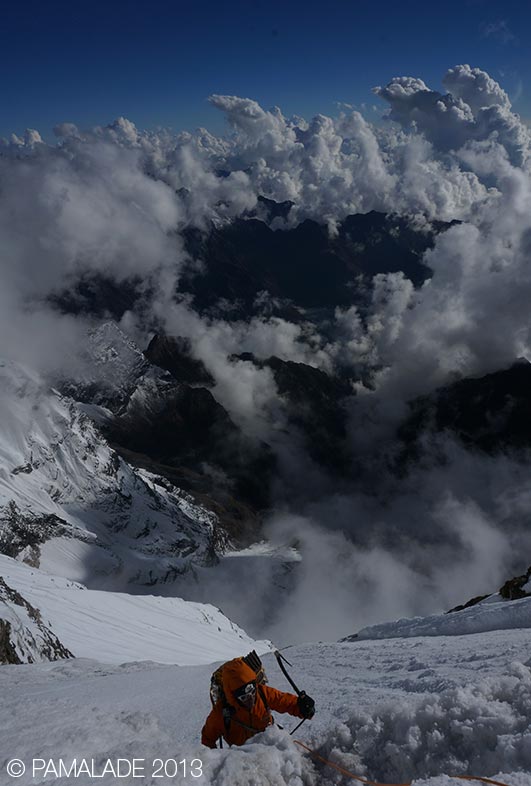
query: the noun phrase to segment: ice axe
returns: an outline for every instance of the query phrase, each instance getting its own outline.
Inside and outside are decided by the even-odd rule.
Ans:
[[[305,691],[301,691],[297,686],[293,680],[288,673],[284,665],[283,661],[291,667],[292,665],[277,649],[274,653],[275,657],[277,660],[279,667],[290,684],[296,693],[299,697],[303,697],[306,695]],[[295,733],[305,721],[308,718],[303,718],[297,726],[290,732],[290,736]]]

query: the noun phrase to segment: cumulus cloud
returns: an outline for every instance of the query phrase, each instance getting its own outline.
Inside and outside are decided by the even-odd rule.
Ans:
[[[397,301],[400,314],[393,313],[394,330],[388,333],[387,345],[377,347],[377,356],[384,366],[379,379],[386,396],[410,397],[444,383],[454,375],[475,375],[505,367],[518,357],[531,355],[531,336],[527,307],[531,293],[531,280],[529,274],[529,238],[531,230],[531,180],[526,173],[510,164],[503,149],[498,146],[472,144],[463,153],[463,157],[497,178],[499,194],[483,211],[476,222],[456,225],[440,236],[432,250],[427,253],[426,260],[434,272],[432,277],[417,293],[405,293]],[[369,326],[363,335],[375,352],[376,343]]]
[[[374,92],[390,104],[389,118],[407,129],[413,129],[421,133],[440,151],[457,150],[468,142],[492,139],[500,142],[507,151],[512,162],[519,166],[529,161],[531,137],[527,128],[517,115],[512,112],[510,100],[501,86],[485,72],[478,68],[472,68],[468,65],[460,65],[448,70],[442,82],[449,92],[443,94],[431,89],[420,79],[408,77],[395,77],[387,86],[374,88]]]
[[[98,273],[118,283],[136,280],[143,297],[123,317],[120,325],[144,345],[154,328],[189,337],[194,351],[215,378],[213,393],[247,435],[268,442],[277,453],[283,474],[278,495],[287,510],[272,517],[270,536],[282,540],[287,530],[298,537],[305,557],[288,605],[270,629],[283,636],[296,619],[307,637],[315,634],[302,606],[310,597],[334,636],[341,617],[353,627],[399,613],[420,613],[457,602],[480,588],[486,567],[497,578],[510,563],[511,539],[500,538],[498,524],[511,518],[520,546],[526,538],[518,528],[527,507],[519,465],[474,457],[451,445],[437,446],[447,462],[441,467],[428,463],[404,484],[387,471],[386,456],[409,399],[459,376],[484,373],[531,353],[531,328],[529,323],[531,230],[530,130],[514,112],[505,90],[482,70],[461,64],[446,72],[443,94],[414,77],[397,77],[374,92],[389,105],[389,124],[373,125],[357,111],[346,107],[337,117],[287,118],[278,108],[264,109],[254,99],[214,95],[210,103],[226,115],[231,133],[219,138],[201,128],[195,134],[140,130],[127,118],[87,131],[65,122],[56,126],[57,144],[49,145],[33,130],[0,145],[0,240],[1,244],[0,353],[46,370],[69,362],[93,317],[65,316],[52,306],[50,297]],[[181,233],[192,228],[208,231],[255,209],[259,195],[294,202],[287,218],[274,218],[272,227],[281,231],[310,218],[327,225],[332,236],[346,215],[374,210],[402,214],[422,230],[435,220],[458,221],[437,239],[425,258],[434,275],[418,290],[403,273],[379,274],[372,279],[367,303],[297,322],[265,315],[242,321],[197,314],[191,298],[174,298],[184,264],[202,265],[202,259],[188,260]],[[289,432],[287,407],[270,369],[235,356],[245,351],[263,360],[273,356],[356,377],[356,394],[349,403],[349,444],[364,470],[358,479],[333,481],[308,458],[299,433]],[[426,554],[437,548],[441,566],[427,566]],[[512,510],[501,483],[513,489],[518,511]],[[328,597],[319,577],[334,577]],[[459,584],[464,554],[467,558],[466,583]],[[353,614],[352,586],[360,588]],[[419,600],[419,586],[431,600]]]
[[[230,168],[245,168],[256,191],[278,201],[291,200],[294,204],[289,220],[294,224],[308,216],[331,226],[349,214],[374,210],[423,214],[433,218],[460,218],[469,214],[471,207],[485,197],[485,189],[473,173],[464,171],[453,162],[435,159],[432,149],[423,149],[416,139],[375,128],[357,111],[342,112],[336,119],[318,115],[309,123],[286,119],[278,109],[264,111],[255,101],[227,96],[213,96],[212,103],[225,113],[235,132],[227,159]]]

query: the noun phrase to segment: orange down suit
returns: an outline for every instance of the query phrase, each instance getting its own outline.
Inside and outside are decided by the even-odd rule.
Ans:
[[[241,705],[234,696],[234,691],[243,685],[255,680],[256,674],[239,657],[223,666],[223,690],[232,710],[232,718],[228,730],[225,727],[222,704],[219,700],[209,714],[202,730],[202,744],[215,749],[218,738],[223,737],[229,745],[241,745],[256,733],[260,732],[273,723],[273,719],[263,700],[262,694],[270,709],[283,713],[288,713],[297,717],[303,717],[299,709],[297,696],[277,690],[266,685],[261,685],[258,690],[253,708],[249,710]]]

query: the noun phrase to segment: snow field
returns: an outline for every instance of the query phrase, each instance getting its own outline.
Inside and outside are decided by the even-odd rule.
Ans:
[[[294,681],[316,699],[317,713],[313,720],[304,724],[295,736],[328,759],[357,774],[386,783],[415,782],[416,786],[454,786],[465,782],[448,778],[447,774],[475,774],[493,778],[511,786],[531,786],[531,676],[528,665],[531,631],[511,630],[471,635],[297,646],[286,650]],[[0,691],[5,709],[0,715],[0,779],[9,758],[88,757],[102,765],[107,758],[178,759],[202,759],[204,776],[196,780],[180,777],[138,780],[139,786],[183,786],[195,782],[205,786],[341,786],[355,782],[308,756],[287,734],[299,721],[288,716],[278,716],[286,731],[274,727],[241,748],[210,751],[199,745],[200,729],[209,710],[208,685],[213,665],[176,667],[143,662],[105,666],[94,661],[76,660],[49,664],[7,667],[0,670]],[[263,658],[271,685],[290,691],[271,654]],[[20,778],[19,786],[39,786],[39,780]],[[96,781],[104,786],[118,786],[113,776]],[[65,786],[65,780],[48,778],[42,783]]]
[[[431,694],[412,704],[389,700],[373,712],[356,711],[318,746],[321,755],[357,773],[364,772],[366,776],[379,781],[397,783],[436,773],[493,775],[502,767],[507,773],[518,770],[531,771],[531,674],[528,668],[515,662],[508,677],[486,679],[478,684],[445,689],[440,695]]]
[[[144,660],[175,664],[196,664],[231,658],[254,648],[260,653],[270,650],[270,642],[253,640],[218,609],[211,605],[190,602],[177,598],[127,595],[86,589],[83,585],[34,569],[0,554],[0,575],[33,606],[40,610],[43,621],[75,656],[95,659],[108,663],[121,663]],[[14,606],[9,609],[21,616],[21,607]]]

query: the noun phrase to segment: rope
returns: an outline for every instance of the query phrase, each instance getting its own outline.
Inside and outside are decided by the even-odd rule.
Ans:
[[[306,750],[313,757],[332,767],[345,775],[361,782],[369,786],[410,786],[410,783],[394,784],[380,784],[355,775],[342,767],[326,759],[311,749],[299,740],[294,740],[294,742]]]
[[[366,779],[360,776],[355,775],[351,772],[340,766],[328,760],[298,740],[293,741],[307,751],[313,758],[317,759],[347,776],[369,786],[411,786],[411,782],[398,784],[383,784]],[[507,784],[484,777],[463,775],[453,775],[449,777],[458,779],[474,781],[479,781],[496,786],[508,786]]]

